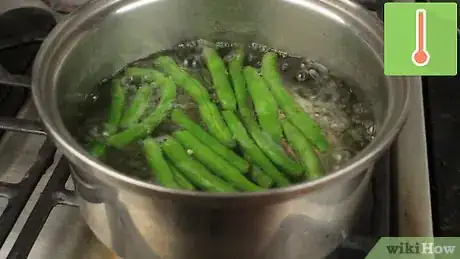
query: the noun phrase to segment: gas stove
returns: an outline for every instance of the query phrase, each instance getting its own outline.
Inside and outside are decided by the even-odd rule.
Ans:
[[[80,216],[78,208],[74,201],[73,186],[67,162],[47,138],[29,96],[30,88],[30,66],[42,40],[57,22],[87,0],[3,0],[0,4],[0,258],[13,259],[43,259],[47,258],[64,259],[111,259],[116,257],[110,250],[97,240]],[[348,235],[342,246],[331,254],[328,259],[354,258],[359,259],[363,258],[381,236],[433,236],[433,231],[430,198],[430,192],[422,89],[421,85],[412,89],[411,111],[407,122],[397,141],[375,166],[372,184],[363,206],[354,231]],[[381,17],[384,1],[372,0],[361,0],[362,4]]]

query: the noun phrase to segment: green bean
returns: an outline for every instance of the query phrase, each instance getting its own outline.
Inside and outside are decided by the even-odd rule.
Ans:
[[[303,135],[307,138],[317,147],[319,151],[323,152],[328,149],[328,144],[327,140],[318,124],[309,116],[288,92],[283,85],[281,77],[276,68],[277,58],[277,53],[269,52],[263,56],[262,63],[262,70],[263,76],[267,81],[271,91],[277,102],[280,107],[284,112],[289,121],[301,131]]]
[[[244,123],[247,127],[250,134],[256,143],[262,150],[272,161],[286,172],[294,176],[300,175],[304,169],[300,165],[286,155],[281,146],[274,142],[271,137],[265,134],[259,128],[252,114],[252,110],[249,106],[247,101],[248,99],[248,93],[242,70],[242,66],[244,54],[241,50],[237,50],[230,61],[229,66],[229,72],[232,79],[234,90],[237,98],[238,106],[238,110],[242,117]]]
[[[107,124],[111,127],[117,128],[120,122],[125,105],[125,102],[126,90],[124,86],[124,79],[117,78],[112,81],[112,96],[110,110]],[[111,129],[114,131],[117,129]]]
[[[244,152],[248,154],[255,163],[259,166],[276,182],[278,186],[282,187],[290,184],[289,180],[280,172],[278,170],[251,139],[248,134],[242,123],[234,113],[230,111],[223,111],[223,116],[227,123],[235,139],[238,141]]]
[[[266,174],[258,166],[254,166],[253,169],[250,174],[252,180],[258,184],[260,186],[264,188],[270,188],[273,184],[273,180]]]
[[[176,97],[176,86],[172,80],[166,77],[161,73],[157,71],[152,72],[155,81],[161,88],[161,98],[157,106],[153,112],[140,122],[125,130],[121,132],[111,136],[106,141],[111,145],[117,148],[122,148],[127,145],[133,141],[140,139],[148,135],[166,118],[169,113],[170,109],[173,107],[173,103]]]
[[[193,156],[217,175],[221,177],[233,186],[243,191],[259,191],[264,189],[256,185],[244,177],[239,170],[230,164],[223,158],[217,154],[205,144],[201,142],[188,131],[176,131],[173,135],[182,145],[192,152]]]
[[[165,141],[162,146],[164,152],[169,159],[193,184],[202,189],[206,191],[215,192],[232,192],[236,191],[233,187],[213,174],[203,165],[188,155],[186,151],[180,143],[171,137],[167,137]]]
[[[179,185],[175,181],[173,172],[164,157],[161,149],[154,139],[148,138],[143,141],[143,145],[144,153],[147,163],[151,169],[155,172],[155,178],[158,183],[163,186],[170,188],[179,188]]]
[[[253,181],[263,188],[270,188],[274,183],[272,179],[265,173],[263,172],[261,168],[256,165],[252,165],[252,169],[249,175]],[[244,158],[249,161],[254,162],[251,158],[246,152],[244,155]]]
[[[248,118],[252,118],[252,112],[248,104],[248,92],[247,92],[245,79],[243,73],[243,67],[244,53],[242,49],[239,49],[234,52],[232,57],[229,63],[229,72],[235,94],[236,99],[239,112],[245,122]]]
[[[144,114],[150,104],[150,100],[152,96],[154,88],[152,84],[144,84],[139,88],[138,88],[135,95],[132,100],[130,105],[126,111],[123,114],[120,124],[121,128],[127,128],[139,122],[140,119]]]
[[[179,169],[177,169],[174,165],[170,165],[171,168],[173,172],[175,181],[179,184],[180,187],[187,190],[196,190],[196,187],[181,173]]]
[[[225,146],[218,140],[207,132],[200,126],[197,124],[187,115],[182,110],[178,109],[173,109],[171,116],[172,121],[184,129],[188,130],[192,134],[199,140],[203,143],[206,143],[208,147],[212,149],[216,153],[224,158],[231,164],[241,171],[242,173],[246,173],[249,169],[249,164],[247,161],[236,154],[230,149]]]
[[[225,145],[232,148],[236,146],[236,143],[232,137],[231,133],[221,115],[216,105],[210,101],[208,102],[202,102],[198,107],[201,118],[209,131],[216,138]]]
[[[228,79],[228,73],[224,62],[219,55],[213,48],[205,47],[203,51],[204,55],[207,65],[208,70],[210,71],[213,83],[214,88],[222,108],[225,110],[236,110],[236,101],[234,93],[231,85]]]
[[[269,134],[274,141],[278,143],[281,141],[282,131],[281,126],[279,122],[279,117],[278,106],[267,85],[264,79],[260,76],[255,68],[249,66],[244,68],[244,77],[246,81],[247,85],[248,91],[252,99],[259,123],[262,129]]]
[[[272,162],[283,170],[283,171],[291,176],[296,177],[302,175],[303,169],[301,165],[292,159],[285,153],[283,149],[279,144],[274,142],[270,136],[264,132],[263,132],[257,127],[251,126],[251,124],[248,124],[247,129],[252,137],[256,143],[264,153]]]
[[[126,90],[124,86],[124,79],[118,78],[112,79],[111,90],[111,102],[109,110],[108,119],[105,128],[106,134],[110,135],[116,132],[118,128],[122,115],[125,105],[126,94]],[[106,147],[105,143],[100,142],[96,142],[91,148],[89,152],[92,156],[97,157],[102,157],[105,153]]]
[[[196,103],[199,104],[203,102],[209,102],[211,99],[209,94],[206,88],[196,79],[191,76],[184,70],[176,64],[176,62],[170,57],[166,56],[162,56],[157,58],[154,62],[157,66],[163,70],[167,74],[168,74],[177,85],[183,87],[186,93],[193,98]]]
[[[282,123],[284,132],[287,140],[291,146],[296,152],[300,158],[306,170],[306,177],[311,180],[316,179],[324,175],[324,170],[319,159],[315,153],[313,145],[310,144],[309,140],[305,138],[301,132],[293,125],[289,121],[285,120]]]
[[[199,81],[192,77],[178,66],[172,58],[165,56],[155,59],[155,64],[164,70],[177,84],[182,86],[189,96],[191,96],[198,105],[201,117],[211,134],[228,147],[235,147],[235,142],[232,138],[230,132],[221,116],[217,106],[212,102],[206,89],[199,82]]]

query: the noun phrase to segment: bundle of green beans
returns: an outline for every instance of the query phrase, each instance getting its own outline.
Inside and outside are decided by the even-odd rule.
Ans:
[[[96,157],[102,157],[108,145],[121,150],[127,145],[133,143],[142,143],[145,160],[152,173],[152,178],[157,184],[170,188],[213,192],[260,191],[275,187],[282,187],[302,181],[316,179],[325,174],[317,153],[326,151],[329,145],[322,131],[309,115],[302,110],[282,83],[280,74],[277,70],[277,54],[269,52],[263,56],[261,73],[255,68],[243,65],[244,53],[242,49],[235,50],[227,65],[214,49],[206,47],[202,52],[212,79],[212,90],[217,94],[218,103],[213,102],[208,88],[177,64],[171,57],[165,56],[158,57],[154,62],[155,68],[128,67],[125,71],[125,78],[112,80],[112,101],[106,126],[108,135],[105,141],[95,143],[89,153]],[[175,107],[177,87],[182,87],[186,94],[192,98],[197,105],[201,120],[197,122],[190,118],[185,111]],[[152,134],[158,125],[168,119],[181,129],[172,132],[160,141],[153,138]],[[128,106],[123,82],[132,77],[140,78],[142,82]],[[161,99],[152,112],[148,113],[153,93],[157,88],[161,93]],[[288,154],[281,145],[282,141],[289,144],[295,154]]]

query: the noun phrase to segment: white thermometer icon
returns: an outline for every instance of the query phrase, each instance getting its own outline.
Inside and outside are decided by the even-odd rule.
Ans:
[[[426,45],[426,10],[424,9],[418,9],[416,12],[416,47],[412,55],[412,59],[413,63],[417,66],[424,66],[428,64],[430,59],[430,56],[427,50]]]

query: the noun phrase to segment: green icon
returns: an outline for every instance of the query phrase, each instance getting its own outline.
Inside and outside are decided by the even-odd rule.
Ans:
[[[395,76],[408,75],[406,76],[423,75],[453,76],[457,74],[457,3],[386,3],[384,11],[384,69],[385,75]]]

